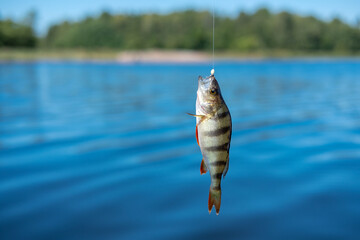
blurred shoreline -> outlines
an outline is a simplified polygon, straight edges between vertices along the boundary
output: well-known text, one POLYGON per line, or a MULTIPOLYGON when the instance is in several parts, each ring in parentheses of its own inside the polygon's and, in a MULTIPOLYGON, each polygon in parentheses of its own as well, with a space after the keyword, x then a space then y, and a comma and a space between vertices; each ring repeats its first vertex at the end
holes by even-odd
MULTIPOLYGON (((13 61, 35 61, 39 60, 48 61, 61 61, 66 60, 89 61, 111 61, 125 64, 142 63, 207 63, 212 60, 212 53, 202 51, 180 50, 159 50, 125 51, 109 50, 105 49, 97 50, 69 49, 0 49, 0 62, 13 61)), ((360 58, 360 53, 338 52, 300 52, 281 50, 271 50, 267 51, 241 52, 215 51, 215 57, 217 61, 242 61, 253 60, 299 58, 317 59, 348 58, 360 58)))

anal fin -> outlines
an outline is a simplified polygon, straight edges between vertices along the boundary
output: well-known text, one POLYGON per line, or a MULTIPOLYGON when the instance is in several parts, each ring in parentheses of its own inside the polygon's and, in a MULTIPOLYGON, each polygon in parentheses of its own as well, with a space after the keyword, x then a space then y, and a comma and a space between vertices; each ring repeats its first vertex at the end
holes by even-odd
POLYGON ((206 173, 207 172, 207 168, 203 159, 202 160, 200 168, 200 171, 201 175, 206 173))

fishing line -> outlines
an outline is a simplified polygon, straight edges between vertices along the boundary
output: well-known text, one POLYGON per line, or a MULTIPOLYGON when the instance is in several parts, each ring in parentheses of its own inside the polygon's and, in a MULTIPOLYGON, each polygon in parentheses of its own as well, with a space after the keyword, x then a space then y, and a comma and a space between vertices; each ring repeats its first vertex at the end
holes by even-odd
POLYGON ((212 52, 213 50, 212 57, 212 66, 211 75, 214 75, 214 55, 215 35, 215 13, 214 0, 212 0, 212 15, 213 19, 212 34, 212 39, 213 47, 212 52))

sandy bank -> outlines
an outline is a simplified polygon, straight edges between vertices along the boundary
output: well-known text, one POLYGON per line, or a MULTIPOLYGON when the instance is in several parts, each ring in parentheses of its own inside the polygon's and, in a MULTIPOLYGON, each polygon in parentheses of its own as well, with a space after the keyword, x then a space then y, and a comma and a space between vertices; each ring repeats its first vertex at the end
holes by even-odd
POLYGON ((128 51, 122 52, 117 55, 116 60, 121 63, 198 63, 207 62, 211 61, 211 56, 206 53, 194 51, 168 51, 150 50, 148 51, 128 51))

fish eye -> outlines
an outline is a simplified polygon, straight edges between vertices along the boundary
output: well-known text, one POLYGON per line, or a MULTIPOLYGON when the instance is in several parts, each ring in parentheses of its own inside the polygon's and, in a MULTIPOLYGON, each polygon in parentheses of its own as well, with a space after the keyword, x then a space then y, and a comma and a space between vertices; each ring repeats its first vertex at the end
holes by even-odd
POLYGON ((210 92, 212 95, 216 95, 217 94, 217 90, 213 88, 213 89, 210 90, 210 92))

